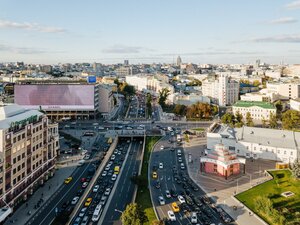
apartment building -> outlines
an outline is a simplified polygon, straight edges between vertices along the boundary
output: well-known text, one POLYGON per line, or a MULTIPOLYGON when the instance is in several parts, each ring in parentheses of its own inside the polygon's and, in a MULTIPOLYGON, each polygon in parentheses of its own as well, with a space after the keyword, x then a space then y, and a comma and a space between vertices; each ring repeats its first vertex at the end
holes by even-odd
POLYGON ((221 106, 225 106, 234 104, 238 99, 239 93, 239 82, 236 81, 232 79, 226 74, 221 74, 216 78, 210 78, 202 82, 202 92, 204 96, 206 96, 210 97, 217 103, 221 106))
POLYGON ((268 82, 266 86, 267 86, 267 92, 270 93, 272 92, 288 98, 291 99, 295 99, 300 98, 300 83, 288 82, 268 82))
POLYGON ((112 110, 114 106, 113 101, 113 96, 112 87, 111 85, 101 84, 99 86, 99 95, 101 96, 99 99, 99 112, 103 115, 108 115, 112 110))
POLYGON ((58 124, 54 123, 50 123, 46 115, 36 110, 29 110, 17 105, 0 106, 0 206, 2 207, 8 204, 12 208, 27 199, 41 185, 55 173, 55 165, 57 153, 59 146, 58 124))
POLYGON ((215 145, 221 143, 228 147, 230 151, 234 152, 239 156, 247 158, 264 159, 268 160, 281 161, 287 163, 292 163, 299 158, 300 132, 291 131, 271 129, 267 128, 247 127, 245 126, 241 128, 231 128, 227 126, 223 125, 217 125, 215 129, 207 133, 207 147, 209 150, 214 148, 215 145))
POLYGON ((249 112, 254 122, 258 123, 262 123, 262 120, 266 120, 270 119, 270 117, 271 113, 276 114, 276 107, 272 105, 273 104, 267 102, 253 101, 254 102, 248 101, 238 101, 232 107, 234 115, 238 112, 241 113, 245 121, 247 113, 249 112))
POLYGON ((290 102, 290 108, 293 110, 300 111, 300 98, 296 99, 291 99, 290 102))

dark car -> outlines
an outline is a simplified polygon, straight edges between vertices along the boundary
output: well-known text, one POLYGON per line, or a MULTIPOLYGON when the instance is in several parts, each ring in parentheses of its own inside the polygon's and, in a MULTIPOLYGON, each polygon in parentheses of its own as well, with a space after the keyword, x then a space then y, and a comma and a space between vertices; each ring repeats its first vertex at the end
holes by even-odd
POLYGON ((82 195, 84 191, 81 189, 77 191, 77 196, 81 196, 82 195))
POLYGON ((63 203, 62 208, 62 209, 66 209, 70 204, 70 201, 67 201, 63 203))

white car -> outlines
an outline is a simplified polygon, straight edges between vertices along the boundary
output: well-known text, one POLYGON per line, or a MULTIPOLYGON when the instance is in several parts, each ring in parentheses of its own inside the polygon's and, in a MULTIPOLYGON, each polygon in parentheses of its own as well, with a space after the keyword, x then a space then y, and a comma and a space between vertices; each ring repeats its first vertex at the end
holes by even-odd
POLYGON ((115 181, 117 177, 117 174, 113 174, 111 178, 111 180, 115 181))
POLYGON ((160 148, 160 150, 163 150, 164 148, 163 144, 160 148))
POLYGON ((183 196, 179 195, 178 194, 178 199, 180 203, 185 203, 186 202, 183 196))
POLYGON ((108 196, 110 194, 111 190, 110 188, 106 188, 104 195, 108 196))
POLYGON ((111 160, 115 160, 115 155, 112 155, 111 158, 111 160))
POLYGON ((84 208, 82 208, 78 216, 81 217, 83 217, 84 216, 87 209, 86 207, 84 208))
POLYGON ((159 201, 160 205, 165 205, 165 201, 163 197, 161 196, 159 196, 159 201))
POLYGON ((176 221, 176 218, 174 212, 170 210, 169 212, 168 210, 168 216, 171 221, 176 221))
POLYGON ((76 197, 74 197, 71 203, 73 205, 74 205, 78 202, 79 198, 77 195, 76 197))
POLYGON ((107 175, 107 171, 103 171, 102 175, 103 177, 107 175))
POLYGON ((197 224, 197 216, 195 212, 192 212, 191 219, 191 223, 196 224, 197 224))
POLYGON ((163 163, 159 163, 159 169, 163 169, 163 163))
POLYGON ((96 193, 98 191, 99 187, 99 185, 95 185, 93 189, 93 192, 96 193))
POLYGON ((166 190, 165 194, 166 196, 166 198, 171 198, 171 195, 169 190, 166 190))

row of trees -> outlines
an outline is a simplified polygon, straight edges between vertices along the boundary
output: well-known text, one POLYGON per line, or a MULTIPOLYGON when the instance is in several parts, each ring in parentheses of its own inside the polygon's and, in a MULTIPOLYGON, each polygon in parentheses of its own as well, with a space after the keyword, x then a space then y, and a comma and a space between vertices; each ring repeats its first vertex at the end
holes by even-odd
POLYGON ((208 119, 218 113, 218 109, 217 106, 214 106, 207 103, 201 103, 199 102, 190 106, 180 105, 181 104, 176 104, 174 108, 173 113, 179 116, 185 116, 190 119, 208 119))
POLYGON ((253 118, 252 118, 250 113, 248 112, 247 111, 246 118, 246 122, 244 123, 243 117, 241 113, 239 112, 238 111, 235 115, 231 113, 227 113, 223 115, 221 119, 222 123, 226 124, 232 127, 242 127, 243 125, 250 126, 254 126, 253 118))
POLYGON ((127 84, 129 83, 124 82, 120 83, 118 79, 116 79, 115 78, 114 83, 117 84, 117 88, 119 93, 121 93, 126 97, 130 96, 135 95, 136 91, 134 87, 134 86, 127 84))

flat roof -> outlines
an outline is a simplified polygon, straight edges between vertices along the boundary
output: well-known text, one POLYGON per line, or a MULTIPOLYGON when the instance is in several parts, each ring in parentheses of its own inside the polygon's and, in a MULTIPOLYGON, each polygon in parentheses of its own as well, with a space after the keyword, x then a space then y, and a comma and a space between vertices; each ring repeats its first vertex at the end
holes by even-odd
POLYGON ((251 107, 255 107, 255 106, 267 109, 276 109, 276 107, 271 104, 272 103, 257 101, 240 101, 236 102, 233 106, 238 107, 244 107, 246 108, 251 107))

